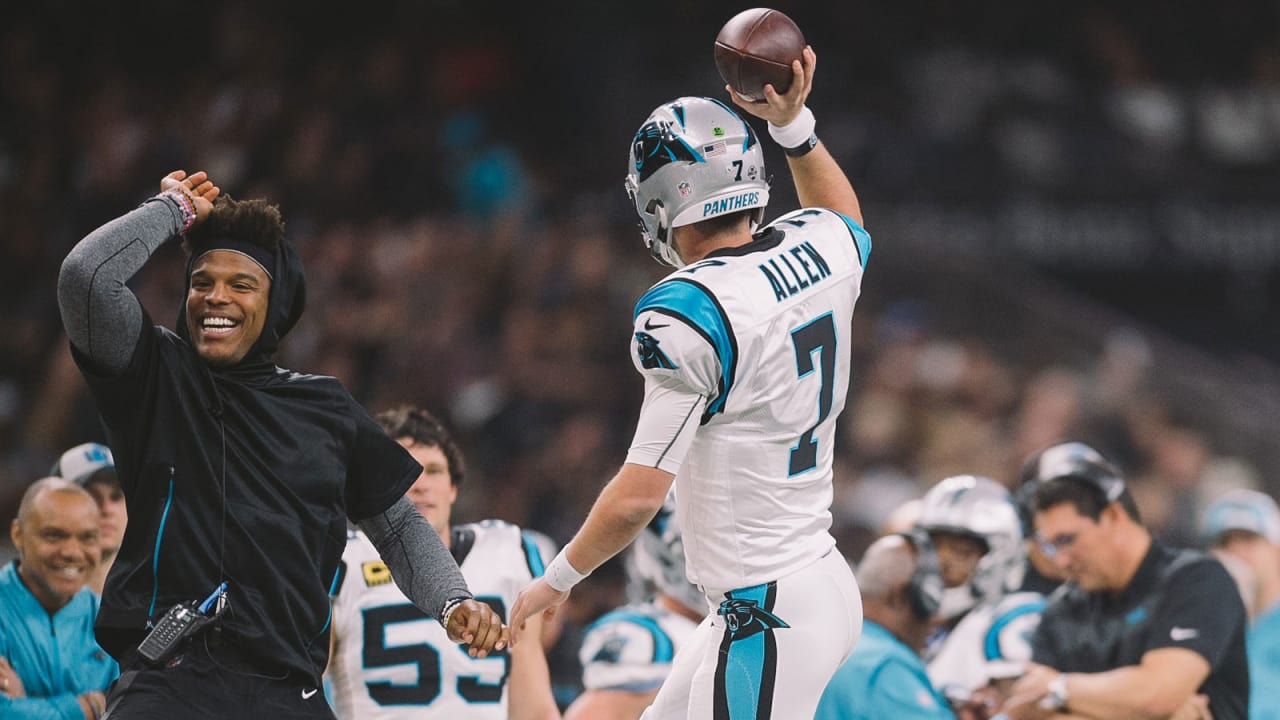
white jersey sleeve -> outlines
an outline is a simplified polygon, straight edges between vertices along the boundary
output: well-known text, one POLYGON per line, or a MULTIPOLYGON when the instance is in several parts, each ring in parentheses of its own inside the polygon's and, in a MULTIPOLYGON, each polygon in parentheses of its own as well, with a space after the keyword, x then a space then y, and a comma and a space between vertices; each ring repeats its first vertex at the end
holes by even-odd
POLYGON ((669 674, 674 655, 698 626, 693 621, 650 603, 625 606, 607 613, 588 627, 584 634, 579 656, 583 669, 583 685, 588 690, 615 690, 641 693, 657 689, 669 674))
POLYGON ((952 690, 972 691, 997 679, 1020 676, 1031 658, 1030 638, 1039 622, 1045 604, 1043 596, 1037 593, 1023 592, 1006 596, 996 603, 984 603, 970 610, 943 641, 928 664, 928 674, 935 687, 945 694, 952 690))
MULTIPOLYGON (((377 552, 362 532, 352 533, 343 556, 343 570, 335 597, 332 631, 336 639, 336 650, 325 673, 336 714, 340 719, 398 720, 466 717, 478 720, 498 720, 507 718, 507 680, 511 667, 508 652, 494 653, 485 658, 473 658, 459 645, 450 641, 439 621, 422 613, 400 591, 377 552)), ((487 521, 453 528, 450 547, 475 598, 491 605, 505 620, 521 588, 543 572, 543 561, 536 538, 503 521, 487 521)))
POLYGON ((707 396, 689 390, 679 378, 650 375, 645 377, 645 396, 634 437, 625 462, 662 469, 674 475, 679 471, 682 460, 692 443, 706 405, 707 396))

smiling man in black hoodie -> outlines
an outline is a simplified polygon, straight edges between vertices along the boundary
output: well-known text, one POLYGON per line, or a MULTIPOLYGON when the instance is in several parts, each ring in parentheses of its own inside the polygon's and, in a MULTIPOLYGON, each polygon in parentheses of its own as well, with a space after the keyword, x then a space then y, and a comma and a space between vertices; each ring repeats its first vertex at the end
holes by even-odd
POLYGON ((335 378, 295 373, 276 366, 272 358, 281 340, 300 318, 305 302, 305 274, 276 207, 264 201, 225 198, 204 173, 173 172, 161 180, 161 193, 84 237, 63 262, 58 288, 60 309, 75 357, 105 422, 131 520, 106 584, 96 630, 101 645, 120 661, 122 673, 109 698, 108 715, 115 718, 332 718, 318 685, 328 657, 329 590, 336 585, 348 517, 366 531, 407 596, 479 656, 504 649, 508 637, 499 617, 472 597, 448 550, 403 494, 422 470, 407 452, 385 434, 335 378), (174 333, 154 323, 125 284, 164 243, 185 235, 187 295, 174 333), (166 654, 138 653, 138 647, 171 607, 206 600, 190 610, 202 628, 166 654))

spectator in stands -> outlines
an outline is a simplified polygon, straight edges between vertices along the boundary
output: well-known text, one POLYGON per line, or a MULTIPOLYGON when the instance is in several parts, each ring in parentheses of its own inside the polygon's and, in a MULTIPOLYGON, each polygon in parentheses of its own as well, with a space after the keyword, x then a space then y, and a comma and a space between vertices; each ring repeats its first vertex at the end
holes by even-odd
POLYGON ((127 511, 124 495, 118 478, 110 449, 98 443, 86 443, 74 447, 63 453, 50 474, 73 481, 85 488, 97 503, 100 515, 100 544, 102 551, 101 560, 90 576, 88 586, 100 597, 109 570, 120 548, 127 521, 127 511))
POLYGON ((85 584, 100 561, 99 510, 90 494, 67 479, 51 477, 34 482, 25 493, 10 532, 19 557, 0 571, 0 718, 80 718, 98 720, 105 710, 105 691, 118 673, 117 663, 98 646, 92 629, 100 601, 85 584))
POLYGON ((1220 720, 1246 720, 1249 684, 1245 647, 1245 610, 1237 594, 1209 591, 1233 585, 1222 564, 1198 552, 1169 548, 1158 542, 1144 526, 1120 472, 1091 447, 1075 442, 1052 446, 1031 458, 1024 471, 1020 496, 1032 516, 1036 535, 1043 549, 1067 575, 1068 584, 1050 598, 1032 640, 1033 664, 1016 684, 1003 712, 1012 720, 1047 717, 1053 713, 1098 717, 1166 717, 1185 707, 1199 693, 1207 694, 1212 716, 1220 720))
POLYGON ((1205 513, 1204 532, 1215 552, 1224 554, 1223 561, 1235 559, 1244 563, 1252 579, 1252 597, 1246 598, 1246 606, 1253 608, 1246 642, 1251 690, 1249 712, 1249 720, 1280 720, 1280 630, 1280 509, 1270 496, 1253 490, 1239 489, 1227 492, 1212 504, 1205 513))

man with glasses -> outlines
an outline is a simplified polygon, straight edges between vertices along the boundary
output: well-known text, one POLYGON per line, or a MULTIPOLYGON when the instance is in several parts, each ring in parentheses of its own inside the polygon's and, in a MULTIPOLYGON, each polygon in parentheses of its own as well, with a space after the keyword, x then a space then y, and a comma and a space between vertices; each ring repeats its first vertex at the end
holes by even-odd
POLYGON ((1151 537, 1119 472, 1096 451, 1082 443, 1064 443, 1037 453, 1024 468, 1020 497, 1041 548, 1068 580, 1050 599, 1032 641, 1033 664, 1017 684, 1003 710, 1006 717, 1021 720, 1069 715, 1095 718, 1204 717, 1205 701, 1217 720, 1244 720, 1247 715, 1249 684, 1244 638, 1245 610, 1229 574, 1218 561, 1202 553, 1166 547, 1151 537))

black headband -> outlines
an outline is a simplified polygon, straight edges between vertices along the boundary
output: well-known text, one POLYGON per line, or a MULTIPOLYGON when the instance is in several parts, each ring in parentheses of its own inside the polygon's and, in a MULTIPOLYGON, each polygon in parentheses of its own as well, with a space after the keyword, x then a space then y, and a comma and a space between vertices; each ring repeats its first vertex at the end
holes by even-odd
POLYGON ((216 250, 226 250, 235 252, 245 256, 252 260, 262 268, 269 278, 274 279, 273 269, 275 264, 275 257, 272 251, 257 244, 233 238, 223 237, 215 237, 192 245, 193 266, 203 255, 216 250))

